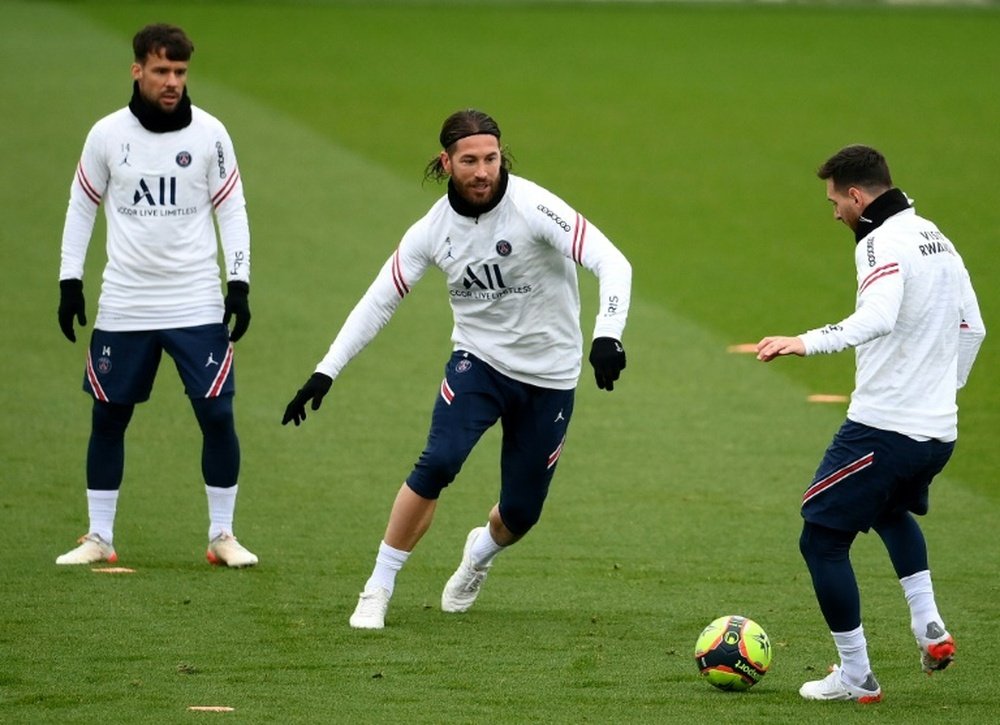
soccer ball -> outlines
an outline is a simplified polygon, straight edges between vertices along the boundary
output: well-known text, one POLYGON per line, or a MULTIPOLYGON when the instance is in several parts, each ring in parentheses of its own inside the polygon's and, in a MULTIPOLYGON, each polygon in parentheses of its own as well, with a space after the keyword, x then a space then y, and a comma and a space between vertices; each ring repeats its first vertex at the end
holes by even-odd
POLYGON ((696 641, 694 657, 701 674, 714 686, 723 690, 740 691, 747 690, 762 679, 770 666, 772 653, 768 636, 756 622, 741 616, 731 615, 718 618, 705 627, 696 641))

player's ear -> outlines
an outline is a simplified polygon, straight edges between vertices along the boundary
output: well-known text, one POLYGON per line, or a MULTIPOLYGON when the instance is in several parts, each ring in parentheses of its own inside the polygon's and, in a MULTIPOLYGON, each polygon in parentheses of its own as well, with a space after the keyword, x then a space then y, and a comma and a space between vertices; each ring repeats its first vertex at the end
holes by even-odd
POLYGON ((451 165, 451 161, 450 157, 446 151, 441 151, 439 157, 441 165, 445 172, 450 175, 452 172, 451 165))
POLYGON ((142 66, 137 62, 133 62, 131 66, 131 76, 133 80, 139 80, 142 74, 142 66))

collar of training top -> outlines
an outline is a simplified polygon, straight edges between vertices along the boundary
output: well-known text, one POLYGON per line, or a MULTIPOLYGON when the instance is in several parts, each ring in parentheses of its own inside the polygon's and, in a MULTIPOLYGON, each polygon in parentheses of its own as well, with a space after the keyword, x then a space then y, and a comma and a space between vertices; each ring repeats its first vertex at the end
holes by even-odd
POLYGON ((480 205, 474 204, 465 199, 455 188, 452 179, 448 179, 448 200, 453 210, 460 215, 468 217, 478 217, 496 208, 502 200, 507 188, 509 175, 506 169, 500 168, 500 183, 496 195, 485 203, 480 205))
POLYGON ((191 102, 186 87, 175 111, 168 113, 145 101, 138 90, 138 82, 134 80, 132 97, 128 105, 130 110, 144 128, 153 133, 164 133, 180 130, 190 125, 192 118, 191 102))
POLYGON ((855 231, 856 243, 859 242, 884 223, 886 219, 910 207, 910 201, 903 192, 897 188, 892 188, 879 196, 866 207, 859 218, 857 227, 855 231))

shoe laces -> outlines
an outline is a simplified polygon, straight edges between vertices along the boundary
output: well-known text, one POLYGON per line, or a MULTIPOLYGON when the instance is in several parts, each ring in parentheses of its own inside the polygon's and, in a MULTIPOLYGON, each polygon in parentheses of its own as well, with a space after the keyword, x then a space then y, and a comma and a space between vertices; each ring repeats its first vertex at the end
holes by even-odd
POLYGON ((478 591, 487 575, 489 569, 476 569, 467 565, 466 577, 461 590, 471 593, 478 591))

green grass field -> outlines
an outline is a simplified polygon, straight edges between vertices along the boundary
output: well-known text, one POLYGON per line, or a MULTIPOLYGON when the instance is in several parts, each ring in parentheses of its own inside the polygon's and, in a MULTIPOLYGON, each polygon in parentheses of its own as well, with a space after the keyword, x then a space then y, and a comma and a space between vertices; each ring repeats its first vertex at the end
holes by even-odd
MULTIPOLYGON (((0 722, 691 723, 996 721, 997 589, 1000 448, 1000 345, 988 335, 969 386, 961 392, 961 440, 924 523, 940 605, 960 645, 957 664, 931 679, 921 674, 901 590, 876 536, 860 537, 854 550, 873 665, 886 694, 879 706, 804 703, 796 691, 836 658, 797 549, 800 497, 845 409, 808 403, 807 394, 850 392, 853 355, 761 364, 726 347, 837 321, 854 307, 851 234, 833 221, 816 166, 845 143, 869 142, 887 153, 896 181, 958 245, 972 274, 988 328, 1000 318, 998 84, 1000 12, 997 7, 916 8, 863 5, 427 2, 5 2, 0 7, 0 75, 4 90, 1 253, 4 383, 0 388, 0 581, 0 722), (429 273, 380 336, 343 374, 319 411, 300 430, 280 427, 280 415, 407 226, 442 192, 420 180, 444 116, 465 105, 481 107, 497 117, 521 173, 558 192, 617 242, 635 264, 633 307, 625 339, 630 365, 612 395, 597 390, 585 372, 569 439, 544 516, 533 534, 499 559, 478 603, 466 616, 443 615, 437 602, 470 527, 482 523, 497 493, 498 434, 487 435, 441 503, 436 522, 400 576, 384 632, 352 632, 346 620, 371 567, 393 495, 421 449, 452 329, 440 275, 429 273), (85 530, 84 463, 91 404, 80 388, 85 347, 66 343, 56 324, 59 242, 72 172, 90 124, 129 100, 130 37, 143 23, 162 20, 184 25, 197 45, 189 80, 193 101, 226 121, 239 155, 254 239, 253 324, 238 348, 237 422, 244 453, 236 533, 262 560, 254 571, 213 570, 203 560, 207 521, 195 423, 172 365, 165 360, 151 401, 138 409, 131 427, 115 543, 128 576, 56 567, 53 562, 85 530), (773 668, 761 684, 742 696, 717 692, 698 679, 691 652, 702 626, 728 612, 760 621, 776 646, 773 668), (190 712, 192 705, 230 705, 229 714, 190 712)), ((103 222, 98 222, 85 281, 90 320, 96 312, 103 255, 103 222)), ((586 276, 583 326, 590 334, 596 284, 586 276)))

